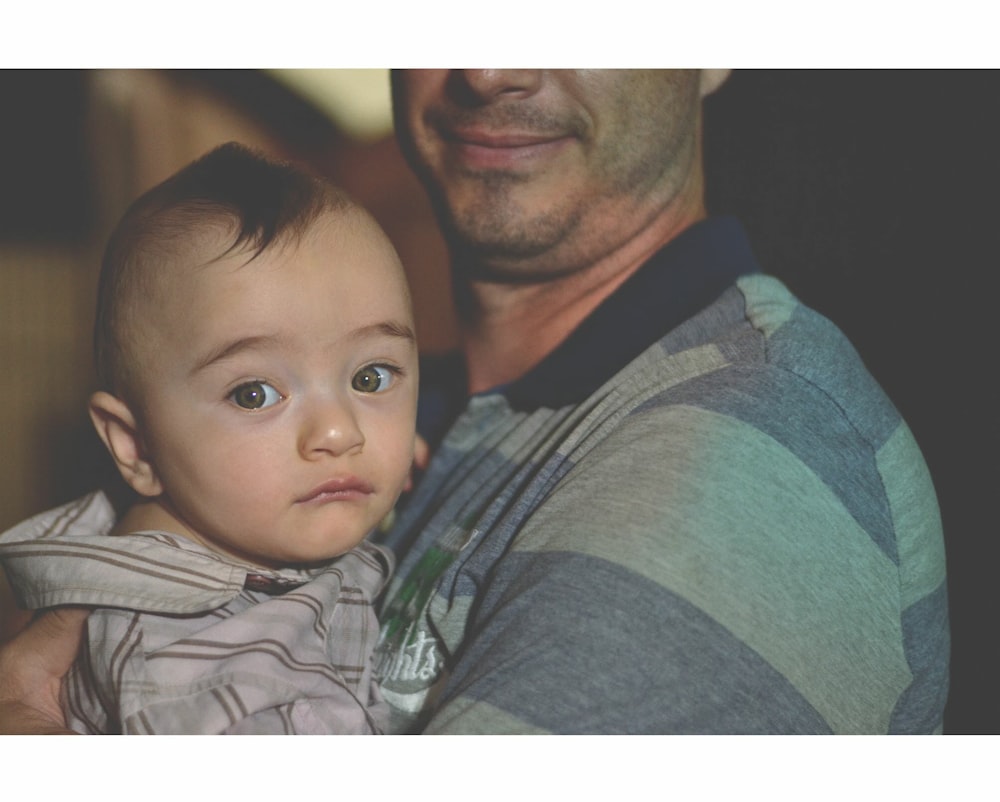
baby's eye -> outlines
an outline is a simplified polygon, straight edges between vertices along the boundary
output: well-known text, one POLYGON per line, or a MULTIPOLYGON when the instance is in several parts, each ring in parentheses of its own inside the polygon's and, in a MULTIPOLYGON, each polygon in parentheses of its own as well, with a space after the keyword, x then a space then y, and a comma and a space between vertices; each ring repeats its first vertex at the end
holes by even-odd
POLYGON ((353 377, 351 382, 353 389, 365 393, 373 393, 385 391, 391 384, 395 377, 395 371, 386 365, 368 365, 359 370, 353 377))
POLYGON ((239 407, 249 410, 259 410, 273 405, 285 399, 274 387, 264 381, 251 381, 237 387, 229 394, 228 398, 239 407))

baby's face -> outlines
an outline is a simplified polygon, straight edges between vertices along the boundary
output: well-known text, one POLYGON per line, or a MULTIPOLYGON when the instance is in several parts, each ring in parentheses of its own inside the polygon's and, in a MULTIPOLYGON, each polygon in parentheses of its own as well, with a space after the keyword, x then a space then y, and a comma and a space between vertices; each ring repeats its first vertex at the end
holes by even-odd
POLYGON ((408 475, 413 456, 417 382, 417 354, 405 278, 395 253, 378 227, 356 212, 324 215, 298 243, 277 244, 247 264, 245 253, 174 271, 147 312, 156 347, 140 347, 143 377, 140 394, 145 441, 168 500, 191 536, 220 551, 263 565, 314 562, 340 554, 356 545, 392 508, 408 475))

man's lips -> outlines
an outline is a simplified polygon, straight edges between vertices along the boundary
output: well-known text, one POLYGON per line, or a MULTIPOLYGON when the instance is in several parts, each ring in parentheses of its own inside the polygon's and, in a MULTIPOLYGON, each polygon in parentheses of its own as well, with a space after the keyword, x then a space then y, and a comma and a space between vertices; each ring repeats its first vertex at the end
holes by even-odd
POLYGON ((457 128, 443 131, 444 139, 461 144, 492 148, 509 148, 528 147, 552 142, 566 138, 563 134, 556 134, 510 131, 493 131, 485 129, 469 128, 457 128))
POLYGON ((511 131, 494 131, 479 129, 446 129, 442 134, 442 138, 459 159, 470 166, 484 168, 496 168, 511 167, 521 163, 555 154, 569 143, 573 137, 568 135, 511 131))
POLYGON ((323 503, 329 501, 345 501, 358 499, 373 493, 375 488, 369 483, 353 476, 329 480, 319 485, 297 500, 297 503, 323 503))

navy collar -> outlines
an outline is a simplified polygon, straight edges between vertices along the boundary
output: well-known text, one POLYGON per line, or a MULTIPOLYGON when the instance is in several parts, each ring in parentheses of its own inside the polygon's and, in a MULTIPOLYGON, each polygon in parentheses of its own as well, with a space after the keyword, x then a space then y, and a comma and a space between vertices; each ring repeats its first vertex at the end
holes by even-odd
POLYGON ((716 300, 739 276, 759 271, 742 225, 733 217, 717 217, 699 222, 668 243, 600 305, 547 357, 517 381, 495 390, 503 393, 513 408, 526 412, 543 406, 554 408, 583 401, 653 343, 716 300))
MULTIPOLYGON (((567 339, 534 368, 517 381, 485 392, 504 394, 514 408, 524 411, 582 402, 649 346, 717 299, 739 276, 759 271, 742 225, 733 217, 716 217, 699 222, 668 243, 600 305, 567 339)), ((467 402, 465 364, 458 352, 422 358, 418 430, 434 447, 467 402)))

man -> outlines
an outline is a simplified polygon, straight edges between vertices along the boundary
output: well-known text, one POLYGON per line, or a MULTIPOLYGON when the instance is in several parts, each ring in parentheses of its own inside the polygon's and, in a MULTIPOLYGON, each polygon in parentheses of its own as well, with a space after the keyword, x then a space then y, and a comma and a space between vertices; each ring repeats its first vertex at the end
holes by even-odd
POLYGON ((405 153, 430 192, 451 250, 469 398, 444 436, 414 495, 387 540, 401 558, 384 606, 378 672, 400 732, 939 732, 947 685, 948 632, 940 519, 926 467, 908 429, 837 329, 794 300, 780 283, 759 273, 738 223, 706 218, 700 148, 701 98, 725 80, 723 72, 656 71, 441 70, 400 72, 394 76, 397 127, 405 153))

